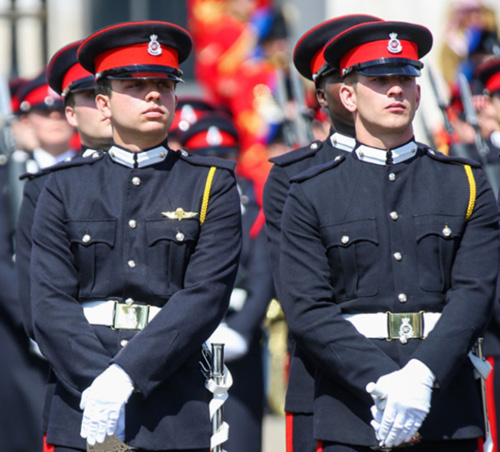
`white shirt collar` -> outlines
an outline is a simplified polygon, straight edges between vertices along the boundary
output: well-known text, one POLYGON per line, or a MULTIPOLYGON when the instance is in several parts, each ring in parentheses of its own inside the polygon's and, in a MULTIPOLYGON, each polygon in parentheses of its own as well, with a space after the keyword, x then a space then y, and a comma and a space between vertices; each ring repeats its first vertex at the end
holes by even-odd
POLYGON ((113 161, 127 167, 134 168, 134 167, 141 168, 156 164, 165 160, 168 154, 168 149, 162 146, 151 149, 147 151, 133 152, 114 146, 113 146, 109 149, 108 153, 113 161))
POLYGON ((37 164, 40 169, 48 167, 65 160, 73 158, 75 155, 75 151, 70 149, 59 155, 55 156, 40 148, 35 148, 33 152, 33 157, 37 164))
MULTIPOLYGON (((388 151, 383 149, 375 148, 364 145, 360 145, 355 151, 357 156, 360 161, 381 165, 386 165, 387 161, 388 151)), ((414 141, 410 141, 409 143, 391 150, 392 164, 397 164, 407 160, 415 156, 418 146, 414 141)))
POLYGON ((330 137, 330 139, 332 146, 343 151, 350 152, 354 149, 355 145, 355 138, 342 134, 338 132, 334 132, 330 137))

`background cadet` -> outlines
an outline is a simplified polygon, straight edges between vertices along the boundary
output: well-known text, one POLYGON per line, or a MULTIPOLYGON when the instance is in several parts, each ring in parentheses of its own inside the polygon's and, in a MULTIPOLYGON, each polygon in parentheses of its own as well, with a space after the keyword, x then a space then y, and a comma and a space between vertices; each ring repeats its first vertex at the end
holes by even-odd
MULTIPOLYGON (((332 125, 332 133, 324 142, 316 141, 309 146, 295 150, 289 153, 271 160, 274 164, 265 185, 263 203, 271 264, 278 300, 282 299, 278 271, 280 249, 281 217, 291 177, 312 166, 326 162, 345 152, 350 152, 354 146, 352 114, 342 107, 338 98, 338 89, 341 84, 338 69, 326 63, 323 57, 323 46, 333 37, 345 30, 360 23, 381 20, 375 17, 366 15, 349 15, 329 20, 308 31, 298 42, 294 51, 294 63, 300 73, 309 80, 314 80, 317 90, 317 97, 322 107, 327 108, 332 125)), ((314 387, 314 368, 300 350, 295 348, 291 362, 285 408, 287 412, 287 451, 305 452, 317 450, 312 434, 314 387)))
POLYGON ((176 102, 174 85, 182 79, 179 64, 187 58, 191 49, 190 35, 179 26, 159 21, 146 21, 112 25, 95 33, 85 40, 79 49, 78 58, 83 67, 97 76, 97 107, 112 123, 113 144, 109 150, 79 166, 53 172, 44 187, 37 205, 33 229, 32 272, 32 311, 35 337, 58 378, 48 421, 47 441, 55 446, 55 452, 85 449, 85 438, 89 444, 100 443, 113 433, 139 451, 206 451, 210 443, 211 428, 208 409, 210 394, 205 388, 200 366, 202 344, 216 328, 226 311, 239 257, 241 235, 239 199, 233 173, 234 163, 212 158, 201 158, 170 150, 166 141, 176 102))
MULTIPOLYGON (((265 236, 263 231, 256 222, 260 208, 256 200, 254 184, 249 179, 237 177, 242 216, 242 250, 237 277, 232 293, 228 312, 223 321, 209 339, 212 342, 225 344, 224 353, 227 366, 232 374, 234 383, 229 392, 229 397, 224 407, 224 418, 230 427, 228 442, 223 446, 227 451, 250 452, 260 452, 262 447, 262 424, 265 401, 262 336, 262 322, 268 305, 273 296, 274 291, 265 236)), ((212 114, 203 117, 193 124, 181 137, 181 143, 188 152, 198 155, 213 156, 236 161, 238 156, 239 148, 237 132, 230 118, 225 116, 212 114)))
MULTIPOLYGON (((36 77, 22 85, 19 90, 20 112, 19 120, 27 127, 31 128, 38 146, 33 149, 33 158, 37 165, 38 169, 47 167, 76 155, 77 151, 71 148, 71 143, 75 130, 67 121, 64 112, 65 106, 62 98, 47 84, 47 70, 45 67, 36 77)), ((35 168, 29 167, 30 172, 36 172, 35 168)))
MULTIPOLYGON (((101 149, 109 147, 111 143, 111 128, 110 121, 97 110, 95 102, 95 85, 94 76, 83 68, 78 62, 76 54, 81 41, 70 44, 59 50, 52 58, 48 67, 48 82, 52 89, 64 98, 66 119, 79 133, 83 151, 90 155, 93 149, 101 149)), ((16 264, 18 279, 18 291, 23 311, 23 319, 26 332, 30 338, 34 339, 30 300, 30 260, 32 244, 31 233, 36 205, 42 189, 52 171, 58 170, 69 166, 77 165, 80 160, 74 159, 70 162, 62 162, 55 166, 49 167, 34 174, 24 175, 27 179, 24 189, 23 200, 19 214, 16 235, 16 245, 17 257, 16 264)), ((50 407, 51 393, 54 389, 55 376, 51 373, 47 390, 44 414, 44 430, 45 432, 50 407)))
POLYGON ((377 22, 356 26, 333 39, 325 48, 325 60, 338 64, 345 79, 339 93, 344 106, 354 113, 357 145, 353 152, 295 177, 283 212, 280 268, 284 295, 282 300, 292 333, 317 366, 315 410, 315 435, 323 452, 367 452, 378 447, 390 448, 412 441, 418 431, 422 442, 413 446, 414 451, 477 451, 484 428, 480 391, 467 355, 488 321, 493 307, 499 264, 499 228, 494 196, 483 172, 475 162, 446 157, 413 141, 413 120, 420 101, 420 90, 415 80, 422 66, 420 60, 432 47, 432 35, 425 27, 401 22, 377 22), (373 381, 376 391, 370 396, 365 387, 373 381))
POLYGON ((14 212, 11 191, 10 169, 7 155, 0 153, 0 320, 0 340, 2 351, 2 364, 0 368, 0 398, 2 406, 0 413, 0 436, 3 450, 15 452, 31 451, 42 452, 42 408, 45 382, 47 371, 46 366, 39 357, 34 354, 24 330, 21 310, 17 293, 17 286, 14 262, 14 212))

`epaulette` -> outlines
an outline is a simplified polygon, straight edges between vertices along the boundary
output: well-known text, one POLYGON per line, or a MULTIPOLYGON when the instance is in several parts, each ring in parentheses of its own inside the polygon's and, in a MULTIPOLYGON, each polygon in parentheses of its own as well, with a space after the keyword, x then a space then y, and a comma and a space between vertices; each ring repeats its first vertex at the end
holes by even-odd
POLYGON ((191 154, 184 150, 179 150, 177 151, 168 151, 170 152, 174 152, 178 157, 187 162, 191 164, 210 167, 214 166, 218 168, 228 169, 229 170, 234 171, 237 162, 216 157, 206 156, 199 156, 191 154))
POLYGON ((451 163, 465 165, 469 165, 475 168, 480 168, 481 164, 475 160, 463 157, 455 156, 450 156, 443 154, 428 147, 424 145, 423 149, 426 154, 434 160, 446 163, 451 163))
POLYGON ((346 159, 346 155, 339 155, 332 160, 328 162, 314 166, 296 175, 290 179, 290 182, 302 182, 337 166, 341 163, 346 159))
POLYGON ((278 166, 285 166, 298 161, 302 160, 307 157, 315 154, 323 147, 324 143, 318 140, 314 142, 307 146, 302 147, 277 157, 268 160, 278 166))
POLYGON ((84 157, 82 156, 76 156, 65 160, 51 166, 40 169, 37 173, 26 173, 22 174, 19 178, 20 180, 27 179, 34 179, 41 176, 60 170, 72 167, 76 167, 94 163, 99 160, 103 158, 105 154, 103 151, 94 151, 93 153, 84 157))

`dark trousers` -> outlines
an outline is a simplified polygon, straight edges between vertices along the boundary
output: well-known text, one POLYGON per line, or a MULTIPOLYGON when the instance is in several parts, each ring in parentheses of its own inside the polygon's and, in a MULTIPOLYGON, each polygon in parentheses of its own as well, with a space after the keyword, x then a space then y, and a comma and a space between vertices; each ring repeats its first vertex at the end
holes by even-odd
POLYGON ((317 443, 314 439, 313 434, 313 413, 292 413, 286 412, 286 452, 317 452, 317 443))
MULTIPOLYGON (((393 451, 424 452, 478 452, 478 439, 473 439, 470 440, 431 441, 425 442, 406 448, 394 448, 393 451)), ((372 448, 364 446, 354 446, 328 442, 324 442, 321 447, 320 442, 318 446, 317 452, 373 452, 372 448)))

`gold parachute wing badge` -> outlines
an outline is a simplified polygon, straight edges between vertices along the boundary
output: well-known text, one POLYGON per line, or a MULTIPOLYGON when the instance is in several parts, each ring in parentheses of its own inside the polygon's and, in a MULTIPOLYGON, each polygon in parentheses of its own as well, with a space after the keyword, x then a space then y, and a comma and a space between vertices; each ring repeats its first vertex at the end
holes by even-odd
POLYGON ((192 212, 186 211, 182 208, 178 208, 174 211, 172 211, 162 212, 162 215, 167 218, 172 220, 176 220, 180 221, 184 219, 188 219, 195 218, 198 214, 198 212, 192 212))

